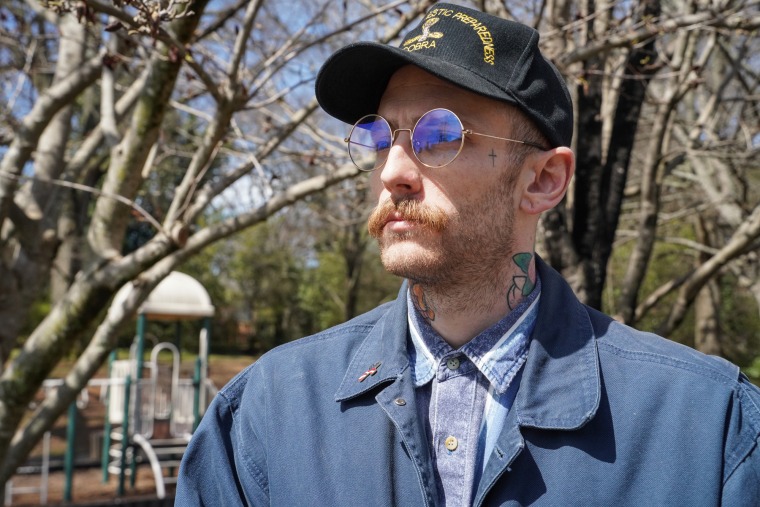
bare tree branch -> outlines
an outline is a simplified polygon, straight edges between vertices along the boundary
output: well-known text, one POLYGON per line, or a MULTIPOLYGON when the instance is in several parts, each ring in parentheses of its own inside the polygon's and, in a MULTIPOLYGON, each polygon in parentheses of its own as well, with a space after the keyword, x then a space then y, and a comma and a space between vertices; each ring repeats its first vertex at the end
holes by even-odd
POLYGON ((746 16, 747 12, 716 12, 708 10, 694 14, 690 14, 668 19, 653 20, 638 28, 619 35, 614 35, 575 50, 558 58, 558 63, 561 67, 565 67, 575 62, 586 60, 600 53, 615 48, 627 47, 653 37, 691 27, 703 27, 722 28, 734 30, 754 30, 760 27, 760 16, 746 16))
POLYGON ((238 74, 241 62, 244 56, 245 51, 252 28, 262 4, 262 0, 252 0, 247 6, 242 28, 239 32, 234 44, 234 48, 230 60, 227 73, 231 93, 235 94, 236 86, 238 82, 238 74))
POLYGON ((667 336, 680 324, 698 292, 716 272, 732 260, 746 252, 747 246, 760 236, 760 205, 758 205, 743 224, 733 234, 727 244, 717 253, 697 268, 680 287, 679 294, 669 313, 667 318, 658 329, 659 334, 667 336))
POLYGON ((102 65, 102 55, 98 55, 84 64, 78 72, 74 73, 54 84, 44 92, 36 102, 33 108, 21 123, 20 127, 7 151, 0 162, 0 223, 4 222, 7 217, 15 186, 16 180, 8 177, 20 175, 24 166, 28 161, 42 133, 52 117, 99 77, 102 65))
POLYGON ((165 233, 166 232, 161 225, 155 218, 142 207, 134 201, 117 194, 111 194, 90 186, 64 180, 48 178, 40 176, 18 176, 0 172, 0 176, 18 181, 32 181, 48 183, 49 184, 81 191, 115 200, 133 209, 148 222, 154 227, 157 232, 165 233))
MULTIPOLYGON (((102 145, 104 138, 104 131, 100 123, 91 131, 85 140, 71 158, 66 167, 65 176, 68 181, 79 181, 84 168, 94 155, 97 149, 102 145)), ((120 123, 129 110, 133 107, 138 98, 145 84, 147 75, 147 71, 139 75, 117 102, 115 106, 115 114, 117 123, 120 123)))

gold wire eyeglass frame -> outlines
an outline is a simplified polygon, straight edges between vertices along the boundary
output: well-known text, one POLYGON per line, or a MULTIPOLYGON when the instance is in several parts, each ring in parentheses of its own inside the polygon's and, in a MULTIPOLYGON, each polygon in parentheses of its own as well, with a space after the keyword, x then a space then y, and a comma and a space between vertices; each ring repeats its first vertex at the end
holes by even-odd
MULTIPOLYGON (((546 151, 545 147, 541 145, 527 141, 518 140, 481 133, 475 132, 470 129, 465 129, 460 118, 451 110, 444 108, 434 108, 421 115, 412 129, 392 129, 389 122, 382 116, 375 114, 365 115, 355 122, 350 131, 348 136, 343 141, 347 143, 347 150, 352 161, 359 170, 366 172, 371 172, 383 166, 387 160, 387 156, 381 163, 377 164, 371 169, 364 169, 360 163, 354 159, 350 149, 351 138, 355 129, 367 118, 379 118, 385 123, 391 135, 391 146, 395 142, 398 133, 404 131, 409 132, 410 145, 412 149, 412 152, 419 163, 428 168, 437 168, 444 167, 452 163, 458 156, 461 152, 464 146, 465 137, 468 135, 473 135, 520 144, 538 149, 542 151, 546 151), (426 163, 420 159, 414 147, 413 139, 415 130, 419 124, 419 122, 429 114, 436 111, 444 111, 450 113, 457 121, 460 127, 462 135, 460 145, 456 153, 448 162, 440 165, 431 165, 426 163)), ((354 142, 355 144, 369 148, 373 147, 354 142)))

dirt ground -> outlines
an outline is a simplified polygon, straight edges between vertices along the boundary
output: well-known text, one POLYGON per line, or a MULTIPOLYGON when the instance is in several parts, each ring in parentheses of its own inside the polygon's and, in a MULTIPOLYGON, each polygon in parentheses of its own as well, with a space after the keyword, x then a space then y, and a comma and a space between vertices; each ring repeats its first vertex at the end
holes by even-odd
MULTIPOLYGON (((105 410, 104 406, 96 401, 100 397, 99 388, 89 387, 88 392, 89 403, 81 409, 77 421, 76 439, 77 443, 76 471, 73 476, 72 489, 72 505, 115 499, 118 486, 118 476, 112 474, 107 482, 103 482, 100 466, 82 467, 82 463, 96 464, 100 453, 100 443, 102 439, 105 410)), ((253 358, 245 356, 221 357, 213 355, 209 361, 209 377, 219 389, 235 375, 252 362, 253 358)), ((134 488, 130 488, 128 476, 125 482, 125 498, 140 497, 155 495, 156 491, 153 475, 148 465, 144 464, 138 467, 134 488)), ((67 416, 62 416, 51 433, 50 447, 51 463, 60 463, 66 447, 66 434, 67 416)), ((61 469, 49 472, 47 501, 44 505, 58 505, 63 503, 65 481, 65 475, 61 469)), ((13 494, 11 503, 5 505, 22 506, 34 506, 43 505, 39 492, 31 493, 13 494)), ((18 475, 13 478, 13 488, 36 488, 40 486, 41 477, 38 473, 28 475, 18 475)), ((173 496, 174 485, 166 484, 167 496, 173 496)), ((40 444, 32 454, 32 459, 42 453, 40 444)))
MULTIPOLYGON (((88 503, 115 499, 118 486, 118 478, 112 475, 106 483, 102 482, 102 476, 100 468, 93 468, 85 470, 78 470, 74 475, 72 485, 72 504, 63 504, 64 486, 65 480, 63 471, 50 473, 48 483, 48 497, 46 503, 42 503, 40 493, 28 493, 13 496, 11 506, 66 505, 75 505, 79 503, 88 503)), ((155 482, 151 472, 147 465, 140 465, 134 488, 129 487, 129 477, 125 482, 125 498, 152 496, 156 496, 155 482)), ((15 487, 40 487, 40 475, 32 475, 30 476, 17 476, 13 481, 15 487)), ((167 496, 173 496, 174 485, 166 485, 167 496)))

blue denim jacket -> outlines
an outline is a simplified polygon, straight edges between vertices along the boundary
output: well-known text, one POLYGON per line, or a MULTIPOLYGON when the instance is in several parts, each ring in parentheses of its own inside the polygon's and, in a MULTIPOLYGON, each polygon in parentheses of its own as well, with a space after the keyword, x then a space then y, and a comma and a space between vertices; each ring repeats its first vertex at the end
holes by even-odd
MULTIPOLYGON (((538 319, 517 395, 476 490, 474 505, 599 506, 760 506, 760 393, 732 364, 649 334, 638 332, 580 304, 560 275, 539 261, 538 270, 544 285, 538 319)), ((398 299, 342 325, 272 350, 235 378, 217 395, 192 439, 180 469, 176 505, 335 506, 433 506, 437 496, 423 427, 418 419, 406 345, 408 331, 405 287, 398 299), (375 363, 382 362, 376 374, 357 380, 375 363)))

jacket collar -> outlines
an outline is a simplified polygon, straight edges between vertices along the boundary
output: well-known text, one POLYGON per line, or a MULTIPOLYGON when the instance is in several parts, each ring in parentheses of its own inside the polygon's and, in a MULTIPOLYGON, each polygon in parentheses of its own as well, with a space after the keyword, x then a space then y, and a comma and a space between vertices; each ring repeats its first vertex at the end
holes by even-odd
POLYGON ((408 326, 407 319, 407 282, 405 281, 402 285, 396 300, 389 305, 389 309, 377 321, 354 355, 349 365, 339 388, 335 396, 336 401, 344 401, 360 395, 371 390, 376 386, 384 382, 392 381, 399 377, 403 371, 409 368, 409 359, 407 349, 408 326), (366 375, 363 381, 358 380, 377 363, 380 363, 375 374, 366 375))
POLYGON ((595 335, 587 310, 577 299, 569 286, 556 271, 537 258, 537 267, 543 286, 537 322, 532 335, 532 339, 519 390, 513 406, 520 425, 538 428, 571 430, 580 428, 593 418, 599 406, 601 395, 601 381, 595 335))
MULTIPOLYGON (((568 285, 556 271, 537 258, 537 267, 543 288, 536 322, 518 393, 513 406, 520 425, 537 428, 573 430, 581 427, 595 416, 601 397, 601 384, 595 336, 587 310, 577 299, 568 285)), ((397 298, 375 324, 353 357, 335 397, 336 401, 344 401, 362 394, 385 382, 393 381, 409 368, 407 345, 408 330, 406 293, 408 285, 404 282, 397 298), (379 361, 377 373, 359 381, 360 377, 379 361)))

